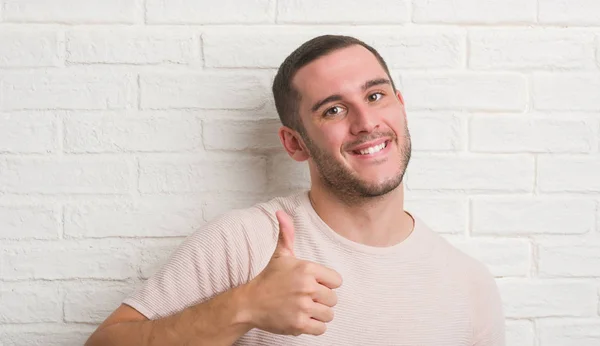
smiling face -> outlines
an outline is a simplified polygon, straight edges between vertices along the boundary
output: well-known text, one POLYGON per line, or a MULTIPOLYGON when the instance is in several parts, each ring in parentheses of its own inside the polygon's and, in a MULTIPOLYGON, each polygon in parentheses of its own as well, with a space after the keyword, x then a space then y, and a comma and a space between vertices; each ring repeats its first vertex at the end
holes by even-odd
MULTIPOLYGON (((299 146, 307 151, 313 184, 315 179, 332 192, 347 199, 381 196, 393 190, 400 185, 410 158, 411 147, 403 101, 400 92, 395 92, 387 74, 375 56, 365 48, 359 45, 355 45, 337 50, 315 60, 298 70, 292 81, 295 88, 301 96, 298 111, 303 127, 299 146)), ((296 159, 300 159, 303 155, 296 155, 296 159)))

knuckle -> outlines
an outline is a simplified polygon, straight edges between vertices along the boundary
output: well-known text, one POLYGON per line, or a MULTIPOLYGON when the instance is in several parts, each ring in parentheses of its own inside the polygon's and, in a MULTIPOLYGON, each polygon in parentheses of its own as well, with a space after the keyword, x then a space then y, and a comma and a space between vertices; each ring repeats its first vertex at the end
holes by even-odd
POLYGON ((315 264, 311 262, 305 261, 300 265, 301 272, 308 275, 314 275, 316 269, 315 268, 315 264))
POLYGON ((304 299, 300 301, 299 306, 300 311, 305 314, 309 313, 311 309, 313 301, 309 299, 304 299))
POLYGON ((297 314, 293 321, 292 322, 292 330, 293 328, 294 332, 297 332, 301 334, 304 329, 306 326, 306 318, 301 314, 297 314))
POLYGON ((314 281, 311 277, 305 276, 299 279, 298 288, 299 289, 301 293, 307 294, 311 294, 315 292, 315 283, 314 281))
POLYGON ((321 323, 319 328, 315 331, 314 335, 321 335, 325 333, 327 329, 327 326, 323 323, 321 323))

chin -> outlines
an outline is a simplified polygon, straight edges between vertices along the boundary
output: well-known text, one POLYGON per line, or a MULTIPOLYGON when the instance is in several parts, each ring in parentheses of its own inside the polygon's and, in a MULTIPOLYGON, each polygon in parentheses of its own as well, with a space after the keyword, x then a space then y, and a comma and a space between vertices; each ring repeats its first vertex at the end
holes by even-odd
POLYGON ((385 195, 395 190, 399 186, 400 186, 403 180, 403 176, 394 175, 383 178, 368 180, 363 180, 357 187, 358 193, 365 197, 377 197, 385 195))
MULTIPOLYGON (((390 183, 390 181, 394 181, 398 179, 399 174, 397 169, 393 172, 385 172, 380 168, 376 168, 367 172, 356 172, 357 176, 367 185, 374 186, 383 186, 390 183)), ((388 171, 392 171, 391 169, 388 171)))

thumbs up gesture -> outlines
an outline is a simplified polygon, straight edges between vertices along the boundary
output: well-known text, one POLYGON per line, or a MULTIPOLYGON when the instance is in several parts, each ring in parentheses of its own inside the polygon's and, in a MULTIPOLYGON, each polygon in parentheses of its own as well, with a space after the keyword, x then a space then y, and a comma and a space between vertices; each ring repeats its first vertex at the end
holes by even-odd
POLYGON ((334 316, 332 307, 337 304, 337 297, 333 289, 338 288, 342 282, 340 274, 333 270, 316 263, 297 259, 294 253, 294 229, 292 219, 283 211, 277 211, 276 216, 279 223, 279 236, 275 250, 268 264, 262 272, 247 284, 248 299, 252 300, 254 305, 251 313, 254 327, 273 333, 297 336, 301 334, 322 335, 326 330, 326 323, 332 321, 334 316))
POLYGON ((281 257, 290 256, 295 257, 294 252, 294 241, 295 233, 292 220, 290 218, 284 211, 279 211, 275 213, 279 223, 279 233, 277 245, 274 253, 272 258, 277 258, 281 257))

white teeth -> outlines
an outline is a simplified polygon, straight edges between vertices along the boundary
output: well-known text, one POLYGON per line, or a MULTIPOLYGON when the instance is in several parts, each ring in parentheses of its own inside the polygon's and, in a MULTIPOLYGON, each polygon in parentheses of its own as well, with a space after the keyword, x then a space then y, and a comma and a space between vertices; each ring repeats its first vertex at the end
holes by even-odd
POLYGON ((380 151, 386 147, 386 143, 385 142, 378 145, 361 150, 358 152, 362 155, 372 154, 380 151))

